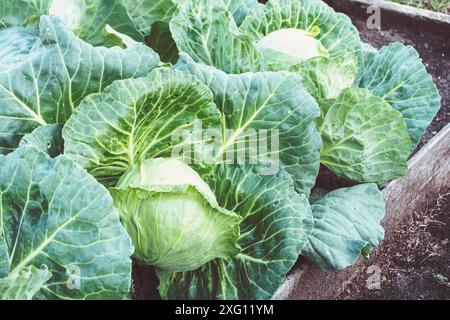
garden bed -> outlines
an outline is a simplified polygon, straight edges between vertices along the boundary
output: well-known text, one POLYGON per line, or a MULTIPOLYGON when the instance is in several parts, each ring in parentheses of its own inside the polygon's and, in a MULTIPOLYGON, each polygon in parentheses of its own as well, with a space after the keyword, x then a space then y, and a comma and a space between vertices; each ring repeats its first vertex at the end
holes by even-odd
MULTIPOLYGON (((446 199, 450 183, 450 130, 448 106, 448 16, 377 0, 327 1, 339 11, 347 12, 362 31, 362 39, 346 14, 337 13, 322 0, 272 0, 264 6, 255 0, 237 1, 215 0, 145 1, 136 8, 125 1, 48 1, 37 7, 26 1, 0 1, 0 188, 2 211, 0 234, 0 300, 48 299, 130 299, 165 299, 250 300, 360 297, 368 264, 358 260, 363 255, 383 273, 383 288, 395 282, 395 269, 423 277, 415 262, 447 254, 446 199), (440 227, 428 235, 417 232, 422 225, 429 226, 434 220, 440 227), (379 11, 372 4, 382 10, 381 30, 366 30, 366 20, 380 28, 379 11), (413 265, 399 265, 396 250, 402 250, 400 258, 413 265), (431 212, 423 206, 428 200, 435 203, 431 212), (430 71, 444 98, 440 112, 441 98, 430 71), (421 137, 436 115, 426 135, 421 137)), ((447 286, 447 261, 421 266, 447 286)))
MULTIPOLYGON (((436 233, 445 233, 444 220, 448 220, 449 212, 448 205, 442 204, 441 196, 447 194, 450 188, 450 166, 448 162, 450 158, 450 100, 448 88, 450 83, 448 71, 450 67, 450 47, 447 40, 450 35, 450 20, 442 19, 441 15, 434 19, 434 15, 422 14, 418 17, 412 16, 409 9, 402 11, 402 6, 388 6, 381 9, 381 30, 369 30, 366 26, 368 4, 375 1, 351 1, 326 1, 337 10, 348 15, 360 33, 362 40, 378 48, 390 42, 397 41, 414 46, 419 53, 438 88, 442 97, 441 108, 428 128, 409 163, 409 170, 407 176, 392 182, 383 190, 387 208, 386 218, 381 222, 386 231, 385 239, 373 256, 369 261, 362 261, 347 269, 331 273, 324 273, 301 258, 277 294, 276 299, 293 299, 380 298, 383 293, 378 290, 368 293, 359 290, 365 288, 368 267, 375 264, 381 266, 381 272, 388 275, 381 279, 381 285, 393 283, 392 270, 382 267, 387 263, 386 252, 390 255, 401 255, 400 251, 404 244, 412 240, 413 234, 401 237, 399 231, 417 222, 420 217, 424 219, 438 210, 442 211, 436 233), (431 212, 424 207, 431 203, 435 202, 441 199, 436 205, 440 207, 431 212)), ((411 276, 403 278, 403 283, 410 284, 416 279, 422 279, 416 291, 434 281, 443 282, 443 287, 437 288, 436 292, 426 293, 429 298, 445 296, 448 292, 445 276, 438 270, 449 270, 445 260, 445 251, 440 260, 432 262, 432 266, 422 265, 409 265, 411 276), (436 271, 434 280, 430 280, 429 275, 431 269, 436 271)), ((332 189, 352 185, 352 182, 337 178, 323 167, 319 179, 320 187, 332 189)), ((387 289, 385 296, 399 297, 396 286, 387 289)), ((441 237, 443 250, 447 250, 446 237, 434 235, 434 239, 441 237)), ((422 252, 417 251, 417 260, 422 252)), ((433 235, 425 234, 430 240, 433 235)), ((418 233, 417 237, 426 236, 418 233)))

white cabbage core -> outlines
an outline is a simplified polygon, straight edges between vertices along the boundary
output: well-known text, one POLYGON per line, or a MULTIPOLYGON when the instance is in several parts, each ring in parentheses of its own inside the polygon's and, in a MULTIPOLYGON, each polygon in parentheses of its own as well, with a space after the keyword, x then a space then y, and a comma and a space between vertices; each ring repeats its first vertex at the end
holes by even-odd
POLYGON ((327 57, 329 56, 328 52, 318 39, 317 40, 314 36, 318 34, 299 29, 290 28, 286 29, 282 29, 272 32, 258 41, 257 47, 260 51, 268 63, 273 64, 280 64, 286 66, 291 66, 316 57, 327 57))

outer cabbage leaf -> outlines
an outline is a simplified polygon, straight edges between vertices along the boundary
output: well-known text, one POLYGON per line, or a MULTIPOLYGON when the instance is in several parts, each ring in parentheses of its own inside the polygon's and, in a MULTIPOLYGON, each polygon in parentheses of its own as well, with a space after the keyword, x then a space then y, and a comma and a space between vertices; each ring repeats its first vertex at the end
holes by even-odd
POLYGON ((0 199, 1 203, 0 240, 3 253, 0 257, 0 266, 7 266, 7 273, 2 275, 8 279, 22 278, 24 273, 32 267, 40 269, 44 265, 52 275, 42 286, 45 277, 39 276, 41 288, 34 298, 45 299, 115 299, 128 297, 131 283, 131 255, 133 248, 129 237, 119 221, 119 216, 113 205, 112 199, 107 190, 83 169, 62 155, 54 159, 32 147, 24 146, 6 156, 0 157, 0 199))
POLYGON ((38 269, 33 266, 29 266, 31 267, 26 268, 13 276, 4 278, 0 278, 0 300, 32 300, 35 295, 44 287, 46 282, 50 279, 52 274, 49 270, 45 269, 38 269))
POLYGON ((0 48, 0 70, 5 70, 13 67, 17 64, 22 62, 23 60, 27 59, 33 46, 39 38, 39 34, 32 29, 26 28, 16 27, 18 28, 11 28, 4 30, 0 30, 0 42, 2 45, 0 48))
POLYGON ((260 55, 252 43, 251 38, 240 33, 232 14, 231 10, 235 9, 234 6, 229 9, 223 0, 200 0, 198 1, 181 1, 170 23, 170 28, 174 39, 179 51, 187 53, 197 62, 201 62, 215 67, 228 73, 238 73, 261 69, 260 65, 262 62, 260 55))
POLYGON ((322 116, 317 123, 324 144, 320 154, 321 162, 337 174, 352 180, 368 182, 382 182, 391 180, 404 175, 407 169, 407 160, 411 150, 407 129, 401 114, 382 99, 371 94, 368 90, 354 87, 344 90, 336 100, 323 100, 319 103, 322 111, 322 116))
MULTIPOLYGON (((159 54, 162 61, 175 64, 179 58, 179 54, 177 46, 171 32, 169 25, 170 19, 168 14, 172 11, 168 11, 167 18, 161 18, 161 14, 154 17, 159 20, 153 23, 151 27, 150 33, 146 38, 146 43, 159 54)), ((233 16, 236 23, 238 26, 242 22, 249 12, 255 8, 259 3, 255 0, 236 1, 234 0, 225 0, 224 4, 233 16)), ((185 0, 177 0, 178 3, 181 3, 185 0)), ((175 7, 173 7, 173 11, 171 14, 175 13, 175 7)), ((149 21, 144 21, 148 25, 149 21)))
MULTIPOLYGON (((153 20, 157 19, 151 26, 150 34, 146 38, 146 43, 160 55, 162 61, 169 62, 173 64, 177 62, 179 55, 178 49, 169 27, 169 23, 173 14, 175 13, 175 7, 171 7, 171 10, 163 10, 164 14, 158 14, 153 17, 153 20)), ((225 0, 224 4, 233 16, 236 23, 238 26, 242 22, 249 12, 255 8, 258 4, 257 0, 247 0, 243 1, 225 0)), ((149 21, 153 21, 148 19, 142 22, 147 26, 149 25, 149 21)), ((176 0, 178 4, 182 3, 185 0, 176 0)), ((166 0, 165 6, 171 2, 166 0)), ((148 34, 148 28, 145 28, 145 29, 148 34)), ((159 3, 163 4, 165 3, 160 1, 159 3)))
POLYGON ((159 62, 158 56, 149 48, 137 44, 127 49, 116 48, 92 47, 74 36, 57 17, 45 17, 41 17, 39 38, 34 44, 27 58, 8 69, 0 71, 0 153, 7 153, 15 149, 23 135, 42 125, 54 123, 64 123, 83 98, 89 94, 102 91, 104 87, 118 79, 143 76, 153 69, 159 62))
POLYGON ((246 17, 249 13, 256 9, 256 7, 260 5, 259 4, 257 0, 244 0, 240 1, 230 0, 223 0, 224 3, 227 8, 227 9, 233 16, 235 22, 237 26, 240 26, 246 17))
POLYGON ((20 26, 29 26, 33 25, 39 21, 39 17, 47 12, 50 5, 53 0, 16 0, 12 1, 8 0, 0 0, 0 12, 2 13, 0 23, 0 28, 4 28, 20 26))
POLYGON ((425 130, 439 109, 440 105, 440 95, 431 77, 427 72, 417 52, 413 47, 404 45, 399 43, 395 43, 382 47, 378 52, 366 51, 364 62, 364 67, 356 84, 362 87, 369 89, 374 94, 381 97, 395 109, 401 112, 406 122, 411 142, 412 149, 414 149, 418 143, 425 130))
POLYGON ((209 181, 220 205, 239 214, 243 219, 240 225, 241 233, 239 241, 242 251, 234 259, 217 259, 194 271, 181 273, 172 273, 158 270, 158 275, 160 279, 160 294, 163 299, 270 299, 281 284, 286 274, 292 267, 312 231, 312 221, 310 207, 305 197, 296 193, 293 188, 292 179, 284 170, 280 170, 276 175, 268 176, 261 176, 255 167, 226 165, 219 166, 209 181))
POLYGON ((63 126, 58 124, 51 124, 36 128, 33 132, 24 136, 20 142, 19 147, 26 146, 26 145, 31 146, 40 151, 46 153, 53 158, 58 156, 64 153, 64 142, 62 138, 62 130, 63 126))
POLYGON ((239 141, 245 139, 250 142, 258 138, 252 132, 266 130, 270 133, 278 129, 278 136, 279 142, 278 151, 272 150, 272 155, 267 155, 259 149, 258 157, 276 158, 279 163, 271 165, 279 165, 288 171, 292 176, 297 191, 302 194, 308 195, 315 181, 319 168, 319 150, 321 146, 320 138, 315 128, 314 121, 318 116, 319 112, 316 102, 301 86, 301 77, 291 73, 283 72, 276 73, 272 72, 248 73, 237 75, 229 75, 212 67, 195 63, 188 57, 183 54, 181 63, 177 67, 188 73, 192 74, 208 85, 214 94, 215 102, 223 114, 222 133, 227 129, 233 129, 233 135, 223 134, 224 139, 217 157, 223 157, 232 148, 239 153, 239 141))
MULTIPOLYGON (((365 42, 361 42, 361 45, 362 55, 364 66, 366 63, 366 59, 371 59, 372 55, 372 54, 376 54, 378 51, 377 49, 370 44, 365 42)), ((363 69, 361 70, 360 68, 360 74, 363 69)), ((358 78, 357 81, 359 81, 358 78)))
POLYGON ((180 0, 159 0, 155 1, 147 0, 122 0, 128 10, 129 15, 132 19, 138 30, 144 35, 149 35, 153 23, 158 22, 163 22, 168 23, 170 20, 174 12, 176 7, 174 3, 180 0))
POLYGON ((109 46, 120 45, 121 43, 105 30, 107 25, 114 28, 117 32, 125 34, 137 41, 142 41, 143 37, 135 26, 126 9, 121 0, 53 0, 49 9, 48 15, 58 15, 76 35, 85 41, 95 45, 102 45, 109 46))
POLYGON ((21 26, 33 26, 39 22, 39 17, 43 15, 55 15, 60 17, 67 27, 73 31, 77 36, 93 45, 104 45, 108 46, 121 45, 121 42, 110 34, 107 33, 105 29, 106 25, 111 25, 114 29, 131 37, 137 41, 142 41, 142 36, 136 28, 121 0, 114 1, 106 0, 16 0, 12 1, 6 0, 0 0, 0 12, 4 12, 3 23, 0 23, 0 28, 4 27, 21 26))
POLYGON ((318 99, 333 99, 339 96, 342 91, 343 90, 352 86, 358 69, 358 61, 349 54, 337 57, 331 57, 330 59, 322 58, 314 58, 301 64, 289 68, 290 71, 299 73, 304 75, 303 84, 314 97, 318 99))
POLYGON ((377 246, 384 236, 383 228, 379 224, 385 213, 384 202, 381 194, 375 184, 364 184, 351 187, 334 190, 312 204, 312 211, 314 218, 314 230, 303 253, 323 270, 328 271, 342 269, 356 262, 360 255, 367 257, 373 248, 377 246))
MULTIPOLYGON (((139 160, 157 157, 171 157, 173 149, 187 142, 172 141, 172 135, 183 130, 194 130, 195 121, 201 120, 204 127, 220 128, 220 113, 214 103, 211 91, 195 77, 173 70, 165 68, 154 69, 146 78, 124 80, 115 82, 102 93, 91 95, 84 100, 64 127, 63 136, 65 143, 65 154, 74 159, 98 179, 107 185, 114 185, 118 178, 139 160)), ((196 141, 191 141, 194 146, 196 141)))

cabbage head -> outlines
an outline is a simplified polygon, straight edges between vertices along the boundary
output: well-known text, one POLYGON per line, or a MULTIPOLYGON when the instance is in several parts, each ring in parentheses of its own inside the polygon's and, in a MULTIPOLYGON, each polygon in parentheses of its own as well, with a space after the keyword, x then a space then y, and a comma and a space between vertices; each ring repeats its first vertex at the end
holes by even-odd
POLYGON ((224 209, 219 206, 213 193, 210 188, 193 169, 179 160, 162 158, 156 158, 142 161, 131 168, 119 181, 116 187, 110 189, 114 202, 120 213, 121 220, 132 240, 135 247, 134 258, 146 264, 153 265, 168 271, 186 271, 193 270, 216 258, 228 258, 234 256, 240 252, 237 242, 239 235, 239 216, 232 212, 224 209))

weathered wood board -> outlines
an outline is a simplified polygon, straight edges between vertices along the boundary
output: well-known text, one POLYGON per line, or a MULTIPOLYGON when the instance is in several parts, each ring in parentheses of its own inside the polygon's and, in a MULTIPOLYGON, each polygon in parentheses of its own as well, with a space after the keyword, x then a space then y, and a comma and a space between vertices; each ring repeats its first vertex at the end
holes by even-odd
MULTIPOLYGON (((398 12, 404 15, 414 17, 414 19, 425 19, 435 21, 435 22, 450 23, 450 15, 414 7, 401 4, 389 1, 381 0, 351 0, 350 1, 363 6, 376 6, 382 9, 387 11, 398 12)), ((350 0, 335 0, 336 1, 348 1, 350 0)))

